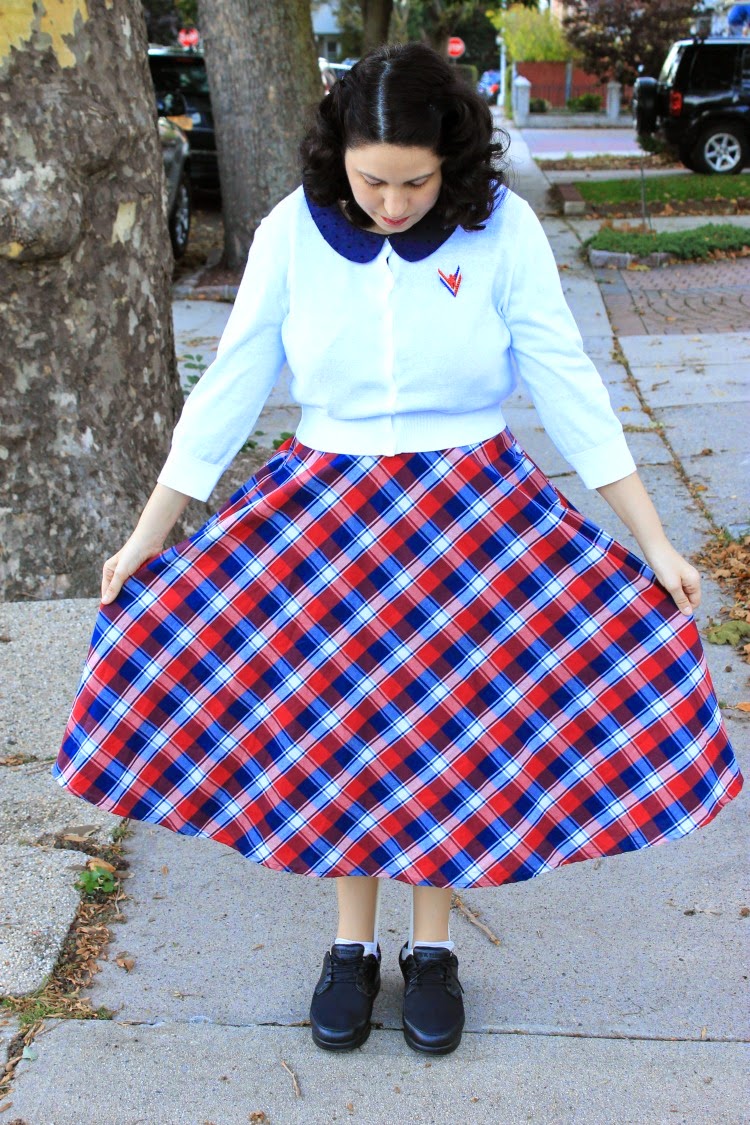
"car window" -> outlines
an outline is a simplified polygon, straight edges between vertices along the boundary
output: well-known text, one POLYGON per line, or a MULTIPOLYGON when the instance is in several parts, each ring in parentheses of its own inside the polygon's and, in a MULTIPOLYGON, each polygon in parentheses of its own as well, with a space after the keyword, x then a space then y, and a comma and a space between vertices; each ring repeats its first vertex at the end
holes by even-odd
POLYGON ((690 77, 690 88, 697 92, 706 91, 730 90, 734 84, 734 70, 736 55, 736 48, 731 45, 711 45, 711 47, 696 50, 690 77))
POLYGON ((742 49, 741 64, 741 87, 744 92, 750 92, 750 47, 746 47, 742 49))
POLYGON ((686 44, 674 43, 670 49, 659 76, 659 82, 672 85, 680 63, 686 51, 686 44))
POLYGON ((150 56, 150 63, 155 87, 160 91, 171 91, 178 90, 187 95, 209 96, 209 87, 205 65, 202 60, 198 61, 192 61, 175 58, 150 56))

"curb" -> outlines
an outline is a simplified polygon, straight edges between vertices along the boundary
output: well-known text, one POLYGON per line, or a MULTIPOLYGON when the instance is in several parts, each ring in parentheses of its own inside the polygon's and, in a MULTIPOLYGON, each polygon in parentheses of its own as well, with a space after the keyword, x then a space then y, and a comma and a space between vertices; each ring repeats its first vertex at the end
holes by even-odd
POLYGON ((619 252, 593 249, 589 249, 588 258, 590 265, 597 268, 610 268, 625 269, 634 264, 650 267, 661 267, 681 261, 678 256, 668 252, 653 252, 645 256, 641 256, 628 252, 619 252))
POLYGON ((233 303, 236 299, 239 287, 238 285, 213 286, 190 285, 185 283, 173 286, 172 293, 173 299, 182 299, 205 300, 233 303))
POLYGON ((585 215, 587 208, 586 202, 575 185, 568 183, 558 183, 551 186, 553 191, 555 191, 562 202, 563 212, 564 215, 585 215))

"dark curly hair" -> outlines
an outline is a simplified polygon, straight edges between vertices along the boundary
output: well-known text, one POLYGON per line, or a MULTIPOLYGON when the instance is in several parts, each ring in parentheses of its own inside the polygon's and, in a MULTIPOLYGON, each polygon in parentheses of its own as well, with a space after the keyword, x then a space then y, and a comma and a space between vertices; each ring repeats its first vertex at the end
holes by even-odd
POLYGON ((382 45, 359 60, 321 100, 300 147, 303 187, 314 203, 324 206, 344 200, 347 213, 355 224, 367 227, 372 221, 355 202, 344 166, 345 149, 371 143, 424 147, 442 157, 442 188, 433 209, 444 227, 461 225, 468 230, 480 230, 493 211, 495 187, 505 179, 498 161, 507 148, 508 138, 503 133, 503 143, 493 143, 493 120, 488 106, 441 55, 423 43, 382 45))

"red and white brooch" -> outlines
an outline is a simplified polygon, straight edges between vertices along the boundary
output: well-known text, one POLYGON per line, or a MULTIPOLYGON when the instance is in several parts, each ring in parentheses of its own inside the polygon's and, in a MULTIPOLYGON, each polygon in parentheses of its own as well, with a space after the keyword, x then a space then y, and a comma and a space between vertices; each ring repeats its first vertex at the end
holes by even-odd
POLYGON ((446 275, 442 270, 438 269, 438 273, 441 281, 450 291, 454 297, 458 294, 462 279, 460 265, 453 274, 446 275))

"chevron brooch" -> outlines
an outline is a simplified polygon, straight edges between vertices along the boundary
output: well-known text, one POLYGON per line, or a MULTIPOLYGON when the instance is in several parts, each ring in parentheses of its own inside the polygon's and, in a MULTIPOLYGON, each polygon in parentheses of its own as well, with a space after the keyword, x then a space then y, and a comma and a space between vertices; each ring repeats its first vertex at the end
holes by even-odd
POLYGON ((454 297, 458 294, 462 279, 460 265, 456 270, 454 274, 447 275, 442 272, 442 270, 438 269, 439 276, 441 281, 450 291, 454 297))

